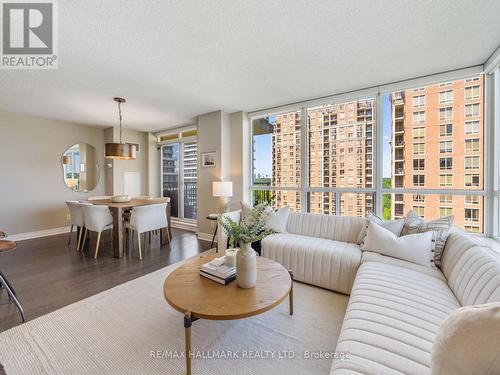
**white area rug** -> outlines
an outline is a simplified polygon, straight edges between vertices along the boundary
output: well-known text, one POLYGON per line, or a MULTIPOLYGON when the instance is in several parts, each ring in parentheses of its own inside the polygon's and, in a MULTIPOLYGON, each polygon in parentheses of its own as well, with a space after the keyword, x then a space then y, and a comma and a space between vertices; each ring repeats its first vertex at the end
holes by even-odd
MULTIPOLYGON (((166 276, 183 262, 181 262, 116 287, 4 332, 0 334, 0 360, 8 375, 47 374, 185 374, 185 363, 183 358, 184 338, 183 315, 171 308, 164 299, 162 287, 166 276)), ((294 283, 294 316, 288 315, 288 300, 269 312, 245 320, 225 321, 197 320, 192 327, 192 343, 195 356, 206 358, 193 358, 193 374, 316 374, 328 374, 333 359, 304 359, 308 352, 334 352, 349 297, 301 283, 294 283), (280 358, 294 355, 293 359, 280 358), (240 357, 229 359, 224 357, 240 357)))

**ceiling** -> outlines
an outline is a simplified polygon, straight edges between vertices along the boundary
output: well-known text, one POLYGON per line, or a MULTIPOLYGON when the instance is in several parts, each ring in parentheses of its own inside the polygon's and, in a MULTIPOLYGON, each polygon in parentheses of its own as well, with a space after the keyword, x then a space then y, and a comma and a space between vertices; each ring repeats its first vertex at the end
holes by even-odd
POLYGON ((0 109, 101 126, 117 124, 117 110, 113 96, 124 96, 128 101, 123 107, 125 128, 153 131, 191 122, 197 115, 219 109, 229 112, 242 110, 251 111, 332 94, 483 63, 500 44, 500 1, 471 0, 364 0, 280 0, 147 0, 65 0, 59 2, 59 69, 51 71, 0 71, 0 109))

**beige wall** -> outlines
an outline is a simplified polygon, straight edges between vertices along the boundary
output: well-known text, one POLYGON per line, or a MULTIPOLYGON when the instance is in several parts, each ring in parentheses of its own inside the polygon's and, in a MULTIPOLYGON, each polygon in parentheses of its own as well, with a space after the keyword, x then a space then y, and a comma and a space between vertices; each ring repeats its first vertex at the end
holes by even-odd
MULTIPOLYGON (((111 195, 124 194, 124 176, 125 172, 141 172, 141 195, 147 195, 149 176, 148 168, 149 148, 149 134, 144 132, 136 131, 127 129, 123 129, 122 136, 124 142, 140 143, 140 152, 137 152, 137 156, 135 160, 108 160, 107 164, 112 164, 111 168, 107 165, 106 167, 112 175, 112 188, 108 188, 108 192, 111 191, 111 195)), ((112 129, 113 133, 113 142, 119 142, 119 128, 116 127, 112 129)), ((107 179, 111 181, 109 174, 107 179)))
POLYGON ((104 160, 104 130, 100 128, 24 115, 10 113, 0 111, 0 229, 10 234, 16 234, 62 227, 67 225, 65 200, 76 199, 84 199, 92 195, 103 195, 105 190, 102 168, 104 160), (66 149, 76 143, 88 143, 96 148, 101 171, 99 182, 95 190, 89 193, 78 193, 71 190, 64 184, 61 156, 66 149))
POLYGON ((203 234, 212 233, 214 222, 205 219, 208 214, 217 212, 219 208, 219 199, 212 196, 212 181, 233 181, 233 196, 230 201, 231 210, 239 209, 241 200, 250 201, 249 182, 250 160, 249 123, 246 112, 238 112, 231 114, 219 111, 198 116, 198 150, 199 154, 198 171, 198 232, 203 234), (213 151, 217 152, 217 166, 213 168, 201 168, 201 153, 213 151))

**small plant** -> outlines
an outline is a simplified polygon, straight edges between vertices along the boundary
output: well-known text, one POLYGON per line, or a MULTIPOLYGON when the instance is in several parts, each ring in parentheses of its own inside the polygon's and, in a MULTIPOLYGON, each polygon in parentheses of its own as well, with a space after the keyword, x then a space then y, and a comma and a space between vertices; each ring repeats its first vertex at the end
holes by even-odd
POLYGON ((261 203, 254 207, 247 217, 246 217, 238 223, 227 216, 219 215, 218 220, 224 231, 229 238, 230 247, 234 247, 236 245, 242 246, 244 244, 248 244, 258 241, 273 232, 266 227, 266 221, 269 211, 270 206, 266 203, 261 203))

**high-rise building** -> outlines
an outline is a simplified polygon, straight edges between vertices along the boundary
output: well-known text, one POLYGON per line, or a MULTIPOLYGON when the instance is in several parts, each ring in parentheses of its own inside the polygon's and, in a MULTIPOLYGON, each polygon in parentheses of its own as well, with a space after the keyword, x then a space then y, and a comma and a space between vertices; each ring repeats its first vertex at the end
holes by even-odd
MULTIPOLYGON (((403 91, 393 92, 391 96, 392 111, 392 188, 433 189, 483 190, 483 76, 452 81, 403 91)), ((392 201, 392 213, 394 217, 402 217, 410 208, 421 216, 430 219, 443 216, 454 215, 454 222, 469 232, 483 232, 483 201, 482 196, 441 194, 394 194, 392 201)))

